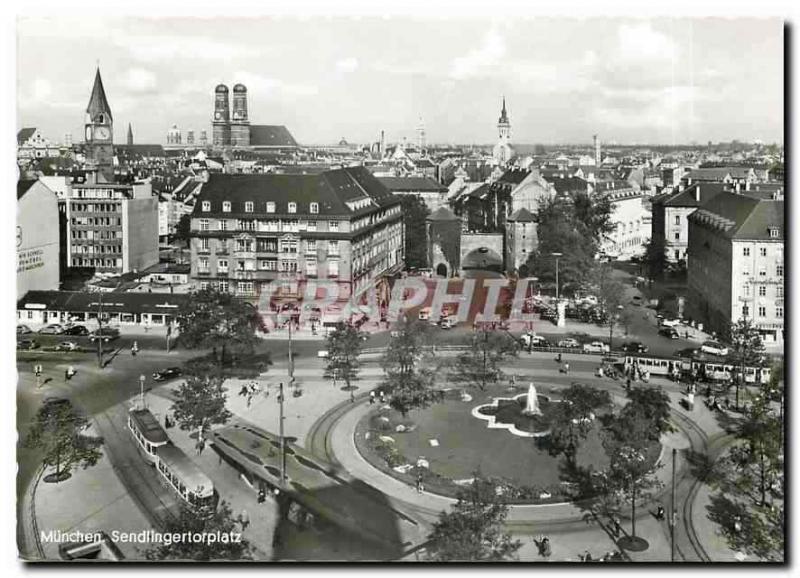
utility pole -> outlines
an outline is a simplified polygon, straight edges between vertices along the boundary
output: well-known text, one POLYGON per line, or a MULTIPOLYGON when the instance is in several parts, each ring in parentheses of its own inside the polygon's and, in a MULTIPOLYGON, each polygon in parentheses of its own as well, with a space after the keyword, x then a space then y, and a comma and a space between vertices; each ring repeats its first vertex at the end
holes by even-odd
POLYGON ((672 483, 671 502, 670 529, 671 553, 671 561, 675 562, 675 527, 677 514, 676 509, 676 464, 677 448, 672 448, 672 483))
POLYGON ((280 382, 279 395, 280 412, 279 417, 279 428, 281 460, 280 467, 280 478, 281 486, 285 488, 286 478, 286 470, 284 426, 284 386, 283 382, 280 382))
POLYGON ((563 254, 558 252, 553 252, 552 254, 556 259, 556 273, 555 277, 556 289, 556 302, 558 303, 560 300, 559 274, 559 259, 563 254))
POLYGON ((97 316, 98 328, 96 338, 97 336, 97 344, 98 348, 97 350, 98 366, 101 370, 103 367, 103 359, 102 361, 103 354, 102 350, 103 346, 102 317, 102 297, 103 293, 101 289, 98 293, 99 294, 98 307, 98 311, 97 316))

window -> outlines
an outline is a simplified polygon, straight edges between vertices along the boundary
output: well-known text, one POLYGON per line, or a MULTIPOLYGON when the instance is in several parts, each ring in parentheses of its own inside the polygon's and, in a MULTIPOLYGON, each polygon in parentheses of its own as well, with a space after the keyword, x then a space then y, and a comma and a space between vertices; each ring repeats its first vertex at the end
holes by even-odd
POLYGON ((767 255, 767 248, 765 247, 761 247, 760 250, 760 256, 762 257, 766 257, 767 255))
POLYGON ((338 255, 339 253, 339 242, 337 241, 329 241, 328 244, 328 254, 331 255, 338 255))
POLYGON ((339 222, 337 221, 330 221, 328 226, 330 231, 333 232, 338 232, 339 228, 339 222))
POLYGON ((784 296, 784 288, 782 285, 778 285, 776 288, 776 297, 781 298, 785 297, 784 296))
POLYGON ((758 316, 761 317, 765 317, 766 315, 766 307, 764 306, 759 306, 758 309, 758 316))
POLYGON ((202 258, 198 259, 198 271, 207 273, 208 271, 208 266, 209 262, 208 258, 202 258))
POLYGON ((237 287, 237 292, 242 295, 252 295, 254 290, 253 286, 253 282, 238 282, 237 287))
POLYGON ((252 202, 246 202, 245 205, 245 212, 251 213, 254 209, 254 203, 252 202))
POLYGON ((675 250, 674 253, 674 258, 675 260, 679 260, 680 258, 680 252, 679 250, 675 250))
POLYGON ((203 290, 207 290, 209 286, 209 283, 207 282, 201 282, 200 285, 200 289, 203 290))
POLYGON ((744 247, 743 250, 743 256, 748 257, 750 256, 750 248, 748 247, 744 247))
POLYGON ((783 265, 778 265, 776 268, 776 274, 777 276, 782 277, 784 274, 784 269, 783 265))
POLYGON ((228 260, 226 259, 220 259, 217 263, 217 269, 219 273, 227 273, 228 271, 228 260))
POLYGON ((227 231, 228 229, 228 222, 225 220, 220 220, 219 223, 219 230, 222 231, 227 231))
POLYGON ((750 295, 750 285, 748 284, 746 284, 743 286, 744 294, 747 297, 751 296, 750 295))
POLYGON ((759 277, 766 277, 766 269, 763 268, 759 270, 759 277))
POLYGON ((231 212, 231 204, 229 201, 225 201, 224 203, 223 201, 222 208, 223 212, 231 212))
POLYGON ((281 239, 280 246, 280 251, 283 253, 297 253, 298 247, 298 241, 295 239, 281 239))
POLYGON ((336 261, 332 261, 328 263, 328 273, 330 277, 337 277, 339 274, 339 263, 336 261))
POLYGON ((306 274, 310 276, 316 276, 317 274, 317 265, 316 261, 310 261, 306 263, 306 274))
POLYGON ((749 313, 749 308, 747 305, 743 305, 742 310, 742 317, 748 317, 749 313))
POLYGON ((311 214, 318 214, 319 210, 319 206, 318 203, 314 202, 310 204, 310 209, 309 209, 311 214))
POLYGON ((199 224, 201 232, 202 231, 208 231, 209 229, 209 220, 207 219, 200 219, 199 224))
POLYGON ((680 225, 680 216, 678 215, 676 215, 674 220, 674 224, 676 225, 680 225))
POLYGON ((206 236, 206 238, 201 238, 200 241, 200 250, 204 251, 208 251, 209 249, 209 240, 206 236))
POLYGON ((776 227, 771 227, 768 229, 770 238, 779 238, 780 234, 780 229, 776 227))
POLYGON ((762 285, 760 287, 759 285, 758 293, 760 297, 765 297, 766 295, 766 286, 762 285))
POLYGON ((307 240, 306 243, 306 252, 309 253, 316 253, 317 248, 316 247, 316 241, 314 240, 307 240))
POLYGON ((307 228, 308 232, 315 232, 317 229, 317 222, 315 221, 308 221, 307 228))
POLYGON ((202 204, 202 211, 205 212, 210 212, 211 208, 211 203, 208 201, 203 201, 202 204))
POLYGON ((779 318, 783 318, 783 307, 776 307, 775 314, 776 317, 779 318))
POLYGON ((267 213, 273 213, 275 212, 275 208, 276 206, 274 202, 268 202, 267 201, 266 206, 267 213))
POLYGON ((681 232, 677 231, 674 234, 674 239, 676 240, 680 240, 680 233, 681 232))
POLYGON ((219 291, 222 292, 228 292, 229 288, 229 286, 228 281, 220 281, 218 285, 219 291))
POLYGON ((296 213, 297 207, 296 203, 294 202, 289 202, 288 205, 288 213, 292 214, 295 213, 296 213))

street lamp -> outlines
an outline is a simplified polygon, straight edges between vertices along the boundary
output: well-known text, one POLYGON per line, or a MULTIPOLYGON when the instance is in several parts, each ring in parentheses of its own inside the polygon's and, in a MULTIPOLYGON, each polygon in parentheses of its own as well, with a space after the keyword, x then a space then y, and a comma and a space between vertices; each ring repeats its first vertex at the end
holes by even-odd
POLYGON ((145 409, 144 398, 144 385, 146 378, 144 374, 139 375, 140 389, 140 401, 141 409, 145 409))
POLYGON ((559 259, 563 254, 559 252, 552 252, 551 255, 555 257, 556 261, 556 276, 555 280, 556 286, 556 300, 558 303, 560 299, 559 278, 559 259))

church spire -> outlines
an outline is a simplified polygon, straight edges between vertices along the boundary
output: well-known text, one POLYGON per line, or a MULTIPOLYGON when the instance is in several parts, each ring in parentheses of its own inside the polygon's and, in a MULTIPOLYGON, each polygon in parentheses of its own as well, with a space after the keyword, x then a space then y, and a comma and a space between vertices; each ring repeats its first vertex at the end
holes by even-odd
POLYGON ((127 141, 128 146, 129 145, 134 145, 132 128, 130 121, 128 124, 127 141))
POLYGON ((113 120, 110 108, 105 93, 100 73, 99 66, 96 71, 96 74, 91 96, 86 112, 92 120, 96 119, 98 114, 102 113, 108 116, 108 122, 113 120))
POLYGON ((499 124, 509 124, 509 122, 507 114, 505 96, 503 96, 503 102, 502 106, 501 115, 498 121, 499 124))

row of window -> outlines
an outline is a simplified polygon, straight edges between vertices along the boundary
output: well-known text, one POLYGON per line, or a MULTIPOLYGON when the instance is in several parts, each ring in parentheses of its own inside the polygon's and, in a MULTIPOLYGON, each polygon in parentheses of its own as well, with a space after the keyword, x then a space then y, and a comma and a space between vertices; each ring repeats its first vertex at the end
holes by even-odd
MULTIPOLYGON (((757 317, 762 317, 762 318, 767 316, 767 308, 763 306, 756 307, 757 317)), ((781 306, 775 308, 775 318, 784 318, 784 308, 781 306)), ((750 315, 750 309, 748 305, 743 305, 742 310, 742 316, 746 318, 750 315)))
POLYGON ((122 218, 100 217, 71 217, 71 225, 86 226, 122 226, 122 218))
MULTIPOLYGON (((758 297, 767 297, 767 285, 758 285, 758 297)), ((784 298, 784 289, 783 285, 777 285, 776 288, 776 298, 784 298)), ((743 287, 745 296, 750 296, 751 290, 751 285, 747 282, 743 287)))
POLYGON ((110 259, 72 258, 72 267, 92 267, 117 268, 122 266, 122 259, 110 259))
MULTIPOLYGON (((235 250, 238 252, 276 252, 294 254, 298 253, 299 243, 298 239, 290 238, 278 241, 262 239, 235 239, 235 250)), ((330 256, 338 256, 340 247, 339 241, 330 239, 327 243, 327 254, 330 256)), ((310 239, 304 241, 306 254, 316 253, 318 247, 317 240, 310 239)), ((199 239, 198 251, 210 251, 210 239, 206 237, 199 239)), ((219 252, 226 252, 228 249, 228 244, 226 238, 219 240, 219 252)))
MULTIPOLYGON (((296 273, 298 270, 298 262, 295 260, 287 260, 263 259, 258 261, 250 260, 238 261, 236 271, 239 272, 255 272, 257 263, 259 271, 278 271, 290 273, 296 273)), ((198 261, 198 273, 202 274, 206 274, 210 273, 210 262, 208 258, 200 258, 198 261)), ((229 274, 229 261, 226 259, 218 259, 216 266, 217 274, 229 274)), ((317 260, 310 259, 305 261, 306 269, 305 267, 306 274, 313 276, 317 276, 317 260)), ((327 261, 327 272, 329 276, 338 276, 340 268, 339 261, 327 261)))
POLYGON ((88 212, 116 212, 119 210, 119 206, 115 203, 81 203, 71 202, 71 211, 88 212))
MULTIPOLYGON (((297 232, 302 231, 317 232, 317 221, 305 221, 301 222, 296 220, 272 221, 266 221, 250 219, 239 219, 236 223, 236 230, 271 232, 297 232)), ((225 231, 229 231, 229 222, 226 220, 214 220, 215 229, 211 229, 212 221, 208 219, 200 219, 198 223, 200 231, 208 231, 212 230, 225 231)), ((328 221, 327 232, 339 232, 339 221, 328 221)))
MULTIPOLYGON (((782 264, 775 267, 775 275, 779 277, 783 277, 784 273, 784 267, 782 264)), ((759 270, 758 276, 761 278, 767 278, 767 269, 762 267, 759 270)), ((742 275, 746 277, 750 276, 749 268, 746 265, 742 270, 742 275)))
MULTIPOLYGON (((751 256, 751 247, 743 247, 743 257, 747 257, 751 256)), ((767 247, 759 247, 759 253, 761 257, 767 257, 767 247)), ((778 247, 776 253, 778 258, 782 258, 783 251, 782 247, 778 247)))
POLYGON ((101 245, 97 246, 91 245, 73 245, 71 248, 71 252, 75 254, 117 254, 122 252, 122 247, 119 245, 101 245))
POLYGON ((121 231, 105 231, 71 230, 71 239, 99 239, 104 240, 121 238, 121 231))
MULTIPOLYGON (((309 214, 319 214, 319 205, 316 201, 309 203, 309 214)), ((249 201, 244 203, 244 212, 251 213, 255 211, 255 202, 249 201)), ((291 214, 296 213, 298 206, 296 202, 289 202, 287 205, 287 213, 291 214)), ((276 213, 276 202, 266 202, 266 213, 276 213)), ((203 201, 201 205, 201 210, 204 212, 211 212, 211 201, 203 201)), ((222 204, 222 212, 231 212, 232 208, 232 203, 228 201, 224 201, 222 204)))

